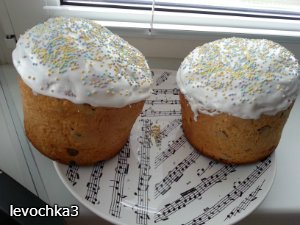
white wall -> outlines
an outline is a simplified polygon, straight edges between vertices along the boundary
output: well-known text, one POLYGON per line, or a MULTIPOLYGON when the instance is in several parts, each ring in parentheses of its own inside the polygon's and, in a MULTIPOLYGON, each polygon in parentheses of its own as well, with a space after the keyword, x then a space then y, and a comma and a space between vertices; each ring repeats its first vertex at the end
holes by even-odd
POLYGON ((12 28, 7 10, 4 0, 0 0, 0 65, 3 64, 10 62, 11 60, 10 54, 11 50, 8 49, 8 47, 5 42, 5 34, 9 34, 14 33, 14 32, 12 28))
MULTIPOLYGON (((7 49, 4 43, 4 39, 2 38, 0 38, 0 65, 3 64, 8 63, 8 62, 5 57, 5 56, 9 54, 7 51, 7 49)), ((0 37, 4 37, 4 34, 1 27, 0 28, 0 37)))
POLYGON ((14 123, 11 116, 11 112, 9 110, 7 100, 4 92, 2 88, 3 82, 4 73, 1 67, 0 70, 0 169, 7 173, 9 175, 16 180, 33 193, 37 195, 29 169, 24 156, 22 147, 15 128, 14 123))
POLYGON ((47 11, 43 10, 43 8, 45 1, 41 0, 2 0, 5 2, 9 15, 11 21, 16 35, 18 36, 23 33, 28 29, 37 24, 38 23, 42 22, 47 19, 47 11))

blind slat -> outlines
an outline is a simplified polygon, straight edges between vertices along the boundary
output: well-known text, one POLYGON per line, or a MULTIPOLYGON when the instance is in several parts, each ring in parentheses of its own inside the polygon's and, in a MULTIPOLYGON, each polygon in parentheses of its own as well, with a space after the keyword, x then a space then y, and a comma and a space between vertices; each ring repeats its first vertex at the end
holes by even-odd
POLYGON ((229 1, 217 0, 187 0, 183 2, 182 0, 61 0, 61 4, 72 5, 93 6, 116 7, 150 9, 154 2, 155 10, 185 12, 202 13, 206 12, 207 13, 227 14, 229 13, 237 15, 260 16, 279 18, 289 18, 300 19, 300 1, 296 0, 284 0, 286 1, 278 0, 233 0, 229 1))

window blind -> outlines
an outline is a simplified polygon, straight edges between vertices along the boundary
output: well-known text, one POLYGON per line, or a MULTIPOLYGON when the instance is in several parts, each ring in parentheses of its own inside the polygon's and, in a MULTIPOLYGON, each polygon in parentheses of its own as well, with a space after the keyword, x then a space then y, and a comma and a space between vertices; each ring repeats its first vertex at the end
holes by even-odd
POLYGON ((219 15, 243 16, 254 17, 258 17, 280 19, 287 19, 300 20, 300 1, 296 0, 240 0, 222 1, 224 0, 187 0, 185 1, 179 0, 117 0, 61 0, 62 5, 92 6, 97 7, 108 7, 130 9, 151 10, 154 5, 154 11, 176 12, 195 13, 219 15))
POLYGON ((199 33, 213 34, 213 35, 222 33, 246 35, 280 37, 289 37, 294 38, 298 43, 300 35, 300 1, 296 0, 233 0, 229 1, 217 0, 110 0, 45 0, 45 4, 44 9, 47 10, 49 17, 60 16, 72 16, 88 18, 97 21, 103 25, 112 28, 129 35, 136 34, 145 37, 150 35, 155 36, 168 37, 172 36, 171 32, 183 38, 198 38, 199 33))

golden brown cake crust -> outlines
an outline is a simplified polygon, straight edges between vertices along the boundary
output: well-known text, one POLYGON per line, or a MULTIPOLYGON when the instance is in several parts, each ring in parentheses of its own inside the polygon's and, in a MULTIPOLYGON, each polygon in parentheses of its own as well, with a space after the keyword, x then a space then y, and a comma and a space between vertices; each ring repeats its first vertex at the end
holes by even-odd
POLYGON ((260 118, 256 120, 250 119, 243 119, 223 113, 213 116, 207 115, 199 112, 196 122, 194 119, 194 115, 187 101, 181 93, 180 98, 182 114, 182 124, 184 133, 191 145, 203 154, 216 160, 231 164, 240 164, 251 163, 263 159, 272 153, 278 145, 284 125, 289 115, 292 106, 285 110, 273 116, 264 115, 260 118))
POLYGON ((144 101, 132 104, 122 108, 115 108, 93 107, 87 104, 75 104, 67 100, 59 99, 42 95, 35 95, 29 87, 20 79, 19 83, 23 100, 24 120, 24 125, 26 134, 31 143, 42 153, 46 156, 54 160, 67 164, 73 162, 79 165, 90 165, 98 161, 109 159, 116 155, 126 143, 129 137, 133 124, 144 106, 144 101))

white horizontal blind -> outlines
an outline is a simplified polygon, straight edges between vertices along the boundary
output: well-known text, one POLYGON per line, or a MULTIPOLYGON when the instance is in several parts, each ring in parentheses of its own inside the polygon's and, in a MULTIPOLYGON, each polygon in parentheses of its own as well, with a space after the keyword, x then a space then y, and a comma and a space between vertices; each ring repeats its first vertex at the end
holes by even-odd
POLYGON ((131 8, 150 9, 150 8, 152 4, 153 0, 61 0, 61 4, 64 5, 78 5, 87 6, 110 7, 131 8))
POLYGON ((178 0, 61 0, 61 5, 74 5, 89 6, 112 7, 142 9, 151 9, 151 7, 154 3, 155 10, 172 11, 210 13, 229 13, 239 15, 268 16, 287 18, 300 18, 300 4, 299 0, 284 0, 286 1, 278 0, 233 0, 229 1, 219 0, 184 0, 186 1, 178 0))
MULTIPOLYGON (((229 1, 217 0, 187 0, 183 2, 182 0, 61 0, 61 5, 76 5, 87 6, 110 7, 122 9, 132 9, 144 11, 147 16, 144 22, 148 23, 150 18, 150 34, 153 28, 159 29, 186 30, 201 31, 223 30, 219 28, 224 26, 223 32, 242 33, 259 33, 262 31, 255 31, 245 30, 245 28, 260 29, 264 29, 271 30, 266 32, 271 35, 295 36, 297 34, 285 31, 297 31, 300 20, 300 0, 288 0, 284 1, 278 0, 233 0, 229 1), (286 32, 276 32, 282 30, 286 32), (236 28, 242 28, 237 31, 236 28)), ((126 20, 132 18, 134 22, 142 22, 129 16, 126 20)), ((121 16, 118 22, 125 22, 121 16)), ((144 28, 145 26, 140 24, 140 28, 144 28)), ((129 26, 134 27, 136 24, 129 26)))
MULTIPOLYGON (((184 7, 201 7, 208 8, 210 7, 234 9, 243 9, 248 11, 251 10, 265 10, 270 11, 274 10, 285 11, 299 11, 299 6, 300 4, 298 0, 242 0, 232 0, 228 1, 220 0, 187 0, 183 1, 179 0, 156 0, 157 4, 166 5, 172 5, 184 7)), ((101 1, 95 0, 99 2, 101 1)))
POLYGON ((182 35, 202 33, 217 34, 223 33, 228 34, 251 35, 271 37, 292 37, 298 44, 300 40, 300 8, 300 1, 294 0, 234 0, 228 1, 214 0, 130 0, 45 0, 49 16, 74 16, 83 17, 100 21, 102 25, 118 29, 120 28, 140 30, 144 30, 144 35, 158 36, 165 33, 176 32, 182 35))

